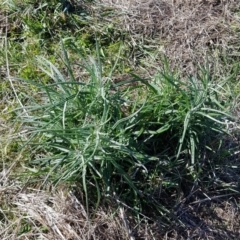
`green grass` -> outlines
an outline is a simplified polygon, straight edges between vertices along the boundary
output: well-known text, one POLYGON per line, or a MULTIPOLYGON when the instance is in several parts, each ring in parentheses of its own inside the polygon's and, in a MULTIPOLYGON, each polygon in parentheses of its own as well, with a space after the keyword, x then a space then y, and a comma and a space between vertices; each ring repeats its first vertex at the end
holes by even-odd
MULTIPOLYGON (((92 58, 86 59, 76 46, 75 49, 84 64, 80 67, 87 73, 83 80, 76 79, 66 50, 63 43, 62 48, 66 72, 64 76, 58 68, 45 58, 39 57, 37 61, 40 69, 51 79, 47 85, 44 81, 22 80, 25 88, 34 89, 39 95, 25 95, 29 102, 17 111, 22 111, 21 123, 25 125, 30 138, 25 144, 30 145, 33 153, 28 164, 34 168, 34 174, 46 177, 45 181, 49 178, 56 184, 61 181, 75 183, 84 190, 87 206, 91 203, 97 208, 102 198, 116 194, 124 202, 141 213, 147 214, 146 206, 151 209, 157 208, 160 214, 165 215, 168 211, 160 201, 162 192, 179 192, 181 183, 185 182, 193 186, 196 182, 200 182, 204 164, 203 155, 206 151, 211 151, 211 144, 217 135, 227 134, 225 120, 234 120, 229 113, 230 107, 229 97, 232 93, 228 89, 227 81, 216 82, 206 69, 199 68, 199 74, 197 78, 189 77, 186 81, 174 75, 167 65, 154 76, 147 80, 141 78, 133 74, 132 79, 116 84, 102 74, 104 67, 100 58, 96 59, 92 58), (36 157, 40 151, 42 157, 36 157)), ((178 204, 178 196, 171 204, 178 204)), ((113 73, 113 68, 109 74, 113 73)))
MULTIPOLYGON (((105 9, 96 13, 89 11, 83 17, 76 14, 61 15, 61 5, 59 1, 43 2, 34 1, 28 2, 6 1, 4 7, 9 15, 9 20, 13 25, 11 30, 6 36, 6 41, 0 57, 1 62, 7 62, 9 74, 15 77, 1 83, 0 88, 4 100, 0 105, 2 112, 1 118, 11 123, 7 127, 17 134, 2 142, 6 146, 2 152, 4 164, 11 164, 16 153, 18 162, 13 174, 15 178, 34 186, 38 183, 43 187, 49 183, 53 186, 64 185, 84 195, 87 212, 91 213, 113 201, 125 206, 139 222, 142 216, 155 220, 161 217, 161 222, 168 226, 176 219, 175 212, 179 205, 194 195, 194 200, 202 198, 212 191, 215 195, 233 193, 238 191, 237 187, 220 180, 222 168, 232 168, 236 165, 226 165, 226 159, 231 159, 236 148, 228 148, 225 143, 236 134, 228 129, 228 121, 239 129, 237 121, 233 114, 239 104, 239 84, 235 84, 239 77, 239 67, 235 60, 224 53, 220 54, 222 58, 213 63, 206 60, 207 64, 196 67, 194 74, 187 74, 171 68, 170 61, 158 48, 157 40, 152 39, 135 46, 131 35, 118 27, 115 17, 112 23, 97 18, 112 13, 112 9, 105 9), (225 62, 224 68, 219 69, 220 63, 225 62), (140 50, 141 55, 135 59, 140 50)), ((19 235, 32 230, 30 224, 23 222, 19 235)))

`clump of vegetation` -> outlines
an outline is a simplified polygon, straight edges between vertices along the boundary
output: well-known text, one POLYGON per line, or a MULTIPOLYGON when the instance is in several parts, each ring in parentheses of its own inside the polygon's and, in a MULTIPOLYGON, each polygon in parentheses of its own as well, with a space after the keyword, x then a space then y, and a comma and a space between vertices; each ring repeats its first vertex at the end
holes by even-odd
POLYGON ((86 239, 106 237, 109 231, 114 231, 113 239, 123 239, 146 235, 151 239, 177 235, 170 227, 178 229, 179 236, 186 239, 185 229, 190 228, 200 238, 203 231, 213 234, 213 226, 208 226, 210 230, 204 230, 201 223, 205 215, 198 214, 197 209, 209 201, 230 197, 238 204, 239 179, 238 108, 239 85, 235 84, 239 76, 236 51, 237 45, 228 36, 229 31, 237 35, 240 28, 236 28, 237 7, 224 3, 215 5, 207 1, 203 10, 211 6, 206 14, 200 11, 200 3, 171 5, 168 1, 146 4, 134 2, 128 8, 125 0, 121 12, 118 5, 106 0, 103 4, 88 1, 81 3, 71 2, 73 7, 70 12, 58 1, 46 2, 6 1, 4 7, 7 14, 3 15, 6 25, 1 62, 5 63, 6 73, 0 76, 7 81, 1 82, 1 94, 3 101, 0 106, 3 114, 0 119, 11 131, 0 130, 5 137, 1 140, 3 162, 2 166, 3 195, 7 197, 7 189, 11 189, 13 195, 8 202, 1 200, 2 233, 6 239, 36 235, 48 238, 76 238, 84 232, 86 239), (180 44, 174 18, 193 11, 197 12, 194 19, 189 16, 178 23, 184 37, 180 44), (204 23, 198 35, 192 25, 187 28, 186 23, 197 21, 197 16, 204 23), (49 219, 61 219, 60 215, 72 220, 66 224, 64 220, 52 226, 49 219), (209 27, 209 17, 219 13, 214 29, 209 27), (177 45, 180 53, 178 60, 172 51, 177 45), (177 33, 177 38, 166 35, 166 29, 171 29, 170 33, 177 33), (162 22, 154 22, 157 13, 161 16, 162 22), (125 232, 118 233, 119 223, 125 232), (94 229, 90 221, 98 222, 94 229), (149 18, 139 19, 143 13, 149 18), (15 209, 15 214, 9 210, 9 206, 15 209), (203 51, 196 50, 201 44, 203 51), (212 56, 216 57, 216 61, 212 62, 212 56), (224 14, 223 9, 232 15, 224 14), (33 209, 28 198, 32 199, 33 209), (111 214, 105 216, 107 209, 111 214), (190 227, 193 221, 196 226, 190 227), (41 204, 36 202, 39 197, 41 204), (11 181, 15 187, 11 188, 11 181), (114 215, 119 211, 119 216, 114 215))
MULTIPOLYGON (((134 74, 133 79, 115 84, 108 78, 102 76, 103 67, 100 58, 95 62, 91 57, 82 67, 86 73, 85 80, 76 80, 67 53, 63 47, 65 65, 69 78, 65 77, 51 62, 42 58, 38 58, 38 65, 50 78, 52 82, 48 84, 40 81, 27 80, 28 86, 34 85, 41 97, 33 98, 29 96, 32 102, 22 107, 25 112, 21 121, 26 124, 30 137, 27 144, 32 144, 33 154, 29 163, 32 167, 38 165, 38 174, 43 175, 47 172, 46 178, 50 178, 56 182, 63 181, 78 183, 78 187, 84 190, 87 204, 91 201, 97 202, 97 207, 102 196, 117 194, 121 200, 133 208, 136 207, 147 214, 146 207, 153 208, 159 207, 159 212, 163 214, 161 201, 161 192, 177 192, 182 185, 188 184, 185 194, 189 194, 193 185, 197 183, 201 184, 200 176, 203 170, 209 175, 204 167, 206 163, 203 154, 211 149, 210 145, 214 140, 216 134, 221 135, 226 131, 225 120, 232 120, 228 113, 229 105, 228 98, 231 93, 224 90, 228 86, 226 81, 216 83, 210 76, 207 70, 201 70, 198 79, 192 78, 183 81, 178 76, 174 76, 166 65, 166 69, 150 79, 144 80, 134 74), (39 152, 46 152, 40 158, 35 156, 39 152), (128 82, 136 85, 125 86, 128 82)), ((177 205, 178 195, 171 203, 177 205)))

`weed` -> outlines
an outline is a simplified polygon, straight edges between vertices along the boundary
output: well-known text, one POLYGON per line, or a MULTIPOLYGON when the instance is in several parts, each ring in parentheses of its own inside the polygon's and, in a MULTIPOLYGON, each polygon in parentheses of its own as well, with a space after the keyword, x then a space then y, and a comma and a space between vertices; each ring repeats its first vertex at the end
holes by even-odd
MULTIPOLYGON (((214 4, 209 1, 189 3, 180 0, 173 4, 168 1, 154 2, 104 1, 100 3, 89 1, 70 1, 75 6, 72 12, 63 10, 60 1, 6 1, 0 7, 1 47, 0 53, 1 73, 0 89, 1 101, 0 131, 1 157, 0 216, 3 223, 0 227, 0 234, 7 238, 39 238, 56 239, 63 238, 90 239, 111 238, 132 239, 132 235, 151 239, 165 237, 178 238, 177 230, 184 240, 190 237, 180 231, 187 226, 191 233, 197 231, 197 237, 205 237, 206 230, 201 221, 207 220, 198 210, 203 205, 209 207, 206 203, 228 199, 228 209, 238 208, 239 177, 239 121, 231 115, 239 116, 239 53, 238 34, 239 30, 238 11, 239 1, 224 1, 214 4), (169 232, 169 225, 176 229, 169 232), (64 193, 59 190, 64 185, 64 193)), ((232 232, 217 234, 221 239, 236 237, 237 231, 231 229, 232 232)), ((213 227, 208 224, 208 235, 214 236, 213 227)))
POLYGON ((80 182, 85 194, 87 204, 97 197, 96 209, 102 196, 115 193, 120 196, 120 200, 125 202, 131 206, 137 207, 140 212, 147 208, 157 207, 162 215, 166 214, 164 205, 157 203, 161 198, 160 190, 166 192, 177 191, 183 182, 198 182, 202 171, 203 155, 216 134, 221 135, 226 131, 225 119, 231 119, 231 115, 227 113, 228 102, 223 105, 219 99, 228 98, 227 92, 223 91, 226 81, 215 83, 207 70, 201 68, 197 79, 191 77, 183 81, 171 73, 166 62, 164 71, 158 74, 147 81, 134 74, 134 81, 140 84, 126 88, 123 83, 117 85, 112 83, 110 78, 105 78, 102 74, 104 66, 99 57, 97 61, 91 59, 82 58, 83 68, 87 73, 88 78, 83 81, 76 81, 67 52, 63 46, 64 63, 67 70, 68 79, 49 61, 44 58, 38 58, 38 67, 52 79, 53 83, 47 84, 30 80, 27 84, 36 86, 42 94, 41 100, 32 98, 31 104, 23 106, 27 114, 20 120, 26 123, 26 127, 31 135, 28 144, 36 145, 33 152, 47 152, 47 155, 40 158, 32 157, 31 165, 36 165, 40 168, 38 174, 48 173, 46 177, 52 179, 56 184, 60 181, 80 182), (127 111, 122 109, 127 106, 127 111), (94 195, 93 185, 96 190, 94 195), (134 94, 134 98, 130 97, 134 94))

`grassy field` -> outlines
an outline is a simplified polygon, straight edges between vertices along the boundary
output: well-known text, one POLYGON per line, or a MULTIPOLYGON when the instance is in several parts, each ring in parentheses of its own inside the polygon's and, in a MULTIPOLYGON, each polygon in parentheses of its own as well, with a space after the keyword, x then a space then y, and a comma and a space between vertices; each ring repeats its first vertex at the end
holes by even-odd
POLYGON ((66 1, 6 0, 0 6, 0 111, 0 147, 1 151, 0 174, 0 239, 115 239, 240 239, 240 234, 240 144, 239 128, 240 65, 240 4, 238 0, 206 1, 167 0, 155 1, 100 0, 66 1))

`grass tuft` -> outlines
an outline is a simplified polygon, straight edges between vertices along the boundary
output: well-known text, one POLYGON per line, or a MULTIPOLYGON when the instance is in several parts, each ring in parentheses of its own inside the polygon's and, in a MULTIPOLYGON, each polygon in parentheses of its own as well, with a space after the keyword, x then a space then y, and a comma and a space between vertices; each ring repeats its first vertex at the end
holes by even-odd
POLYGON ((121 0, 87 1, 72 1, 69 9, 60 1, 29 1, 7 0, 0 5, 0 97, 0 144, 1 148, 0 173, 0 235, 4 239, 141 239, 186 239, 190 238, 239 239, 239 171, 239 41, 239 0, 207 1, 131 1, 121 0))
MULTIPOLYGON (((32 84, 41 94, 41 98, 31 98, 31 103, 24 107, 27 114, 21 119, 26 125, 30 137, 28 142, 34 150, 29 164, 37 167, 38 171, 33 173, 58 183, 62 181, 76 183, 84 190, 87 206, 94 204, 97 209, 101 199, 106 196, 120 196, 120 200, 132 207, 137 207, 137 212, 147 212, 145 208, 157 208, 161 215, 170 214, 163 204, 158 201, 162 198, 162 192, 178 191, 182 183, 188 182, 192 184, 202 180, 199 177, 204 163, 203 154, 207 151, 211 151, 211 144, 214 140, 216 134, 220 136, 226 132, 226 120, 234 120, 229 111, 229 104, 227 100, 230 93, 223 90, 228 85, 226 81, 216 83, 207 70, 200 68, 198 78, 189 77, 187 81, 175 76, 169 69, 166 61, 164 69, 147 81, 133 74, 133 79, 116 84, 112 82, 111 78, 103 77, 104 66, 99 59, 82 59, 82 67, 89 77, 82 81, 75 79, 67 51, 63 46, 64 63, 67 72, 64 76, 57 67, 43 57, 38 57, 38 67, 51 79, 49 84, 38 82, 31 80, 25 81, 31 89, 32 84), (36 151, 46 153, 39 157, 35 156, 36 151)), ((177 204, 176 198, 172 204, 177 204)))

